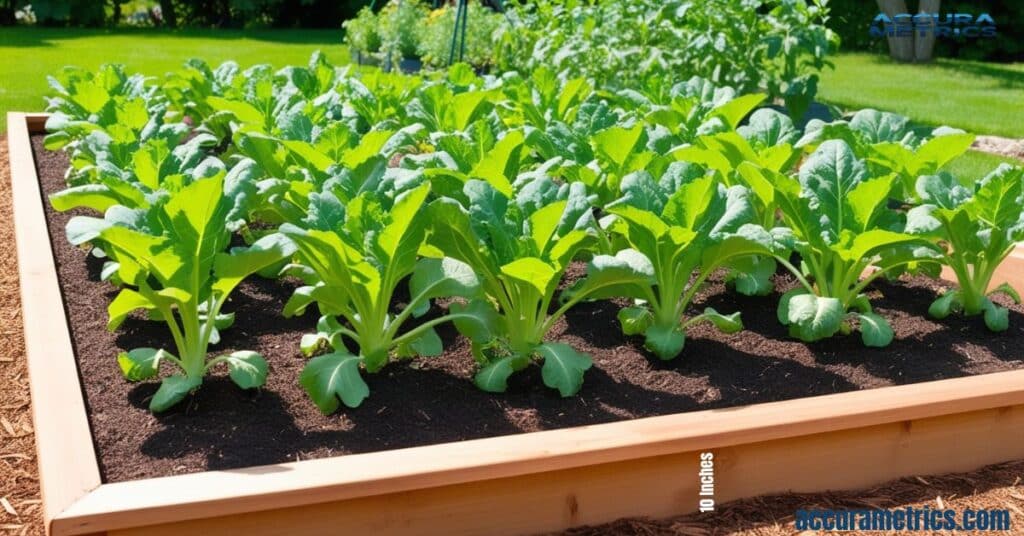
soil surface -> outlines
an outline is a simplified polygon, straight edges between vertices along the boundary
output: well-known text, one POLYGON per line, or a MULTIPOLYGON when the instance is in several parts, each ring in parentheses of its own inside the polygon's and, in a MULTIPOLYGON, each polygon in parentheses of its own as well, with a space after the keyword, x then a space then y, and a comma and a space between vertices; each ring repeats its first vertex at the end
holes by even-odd
MULTIPOLYGON (((621 304, 605 301, 579 305, 550 335, 594 356, 580 395, 564 399, 543 384, 538 366, 512 376, 507 394, 486 394, 471 383, 474 365, 467 342, 448 327, 439 331, 448 350, 443 356, 392 363, 379 373, 365 376, 372 395, 358 408, 323 417, 296 383, 304 361, 298 350, 301 334, 314 330, 315 315, 285 320, 279 313, 294 287, 292 283, 254 278, 241 285, 228 305, 238 319, 213 352, 247 349, 261 352, 272 369, 265 388, 244 392, 231 383, 222 369, 206 379, 201 389, 173 410, 155 417, 146 408, 157 382, 129 383, 122 378, 115 359, 118 352, 138 347, 168 347, 171 343, 164 324, 131 318, 114 334, 106 331, 106 307, 115 294, 114 287, 98 280, 102 261, 67 243, 63 227, 74 213, 59 214, 47 208, 50 230, 104 481, 111 482, 200 471, 233 468, 591 424, 641 417, 749 404, 1024 368, 1024 309, 1013 305, 1008 332, 988 333, 980 318, 951 318, 937 323, 923 316, 942 284, 925 278, 878 284, 870 291, 876 311, 890 319, 898 338, 887 349, 865 349, 857 334, 809 345, 790 339, 774 314, 779 293, 762 299, 736 296, 715 281, 700 293, 693 309, 711 306, 722 312, 742 311, 747 330, 728 336, 703 325, 691 330, 683 356, 665 363, 642 350, 642 339, 622 336, 615 317, 621 304)), ((48 194, 63 188, 67 156, 42 150, 42 136, 33 137, 41 183, 48 194)), ((781 276, 776 281, 779 292, 791 287, 793 281, 781 276)))

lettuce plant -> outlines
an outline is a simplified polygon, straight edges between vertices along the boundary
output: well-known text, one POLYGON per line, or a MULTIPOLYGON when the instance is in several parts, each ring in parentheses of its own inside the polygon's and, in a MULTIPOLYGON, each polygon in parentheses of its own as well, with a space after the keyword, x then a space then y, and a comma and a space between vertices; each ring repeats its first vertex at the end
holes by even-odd
POLYGON ((578 292, 552 312, 557 288, 565 270, 576 255, 593 242, 593 216, 585 187, 580 184, 558 186, 549 179, 537 178, 510 196, 484 181, 469 180, 464 187, 468 208, 448 197, 432 202, 429 211, 433 227, 428 242, 444 253, 468 264, 479 277, 486 298, 450 306, 454 313, 472 312, 487 321, 483 323, 455 322, 458 329, 472 341, 473 352, 481 367, 475 378, 476 385, 485 391, 500 392, 506 390, 508 377, 536 360, 543 361, 542 375, 545 385, 558 390, 562 396, 569 396, 581 389, 584 373, 592 364, 589 356, 578 352, 567 344, 545 341, 547 334, 571 306, 588 296, 585 292, 578 292))
POLYGON ((986 326, 994 332, 1008 329, 1008 310, 993 303, 990 299, 991 294, 1002 292, 1020 304, 1020 296, 1008 283, 1003 283, 990 292, 994 271, 1024 237, 1024 169, 1003 164, 976 184, 973 192, 957 183, 956 179, 947 173, 919 177, 916 191, 925 204, 908 211, 908 231, 939 239, 942 251, 939 261, 951 269, 956 276, 959 288, 946 292, 929 307, 929 314, 936 318, 944 318, 954 311, 970 316, 983 314, 986 326))
POLYGON ((175 354, 165 349, 139 348, 119 354, 118 362, 125 377, 132 382, 158 376, 162 362, 170 363, 180 371, 165 378, 150 402, 150 411, 159 412, 172 407, 201 385, 203 377, 216 366, 226 364, 232 381, 246 389, 264 385, 268 365, 258 353, 250 351, 237 351, 207 360, 208 346, 218 339, 218 331, 231 323, 233 316, 223 314, 222 309, 234 289, 248 276, 290 255, 291 245, 274 237, 268 237, 246 248, 225 253, 230 237, 225 225, 231 205, 223 193, 223 174, 196 181, 182 189, 157 210, 152 223, 160 231, 146 232, 119 225, 112 225, 99 232, 97 239, 103 242, 105 250, 117 261, 119 278, 127 285, 110 304, 108 328, 113 331, 135 310, 148 310, 150 318, 165 321, 174 340, 175 354))
POLYGON ((777 255, 777 260, 791 270, 801 285, 782 296, 778 309, 778 320, 789 327, 792 336, 808 342, 820 340, 840 332, 849 334, 856 322, 866 346, 884 347, 892 341, 893 331, 885 319, 874 312, 863 290, 875 279, 912 267, 934 253, 927 240, 904 233, 901 215, 887 207, 896 177, 891 175, 870 179, 864 162, 857 159, 849 146, 843 140, 829 140, 820 145, 801 167, 798 180, 779 175, 776 199, 785 223, 791 230, 792 246, 802 259, 802 270, 792 266, 786 258, 777 255), (871 275, 860 279, 867 267, 876 268, 871 275))
POLYGON ((941 127, 928 132, 912 128, 908 118, 897 114, 869 109, 863 109, 855 113, 849 120, 839 120, 828 123, 813 118, 807 125, 804 136, 796 143, 796 147, 812 148, 824 140, 839 139, 847 143, 858 158, 866 160, 869 172, 874 175, 895 173, 898 178, 893 194, 894 198, 917 203, 915 184, 919 176, 937 173, 939 169, 968 150, 975 136, 947 127, 941 127))
POLYGON ((315 353, 326 342, 331 352, 312 358, 298 380, 320 410, 327 415, 339 408, 339 400, 349 407, 358 407, 370 392, 360 373, 360 368, 371 374, 382 369, 392 357, 433 356, 442 354, 442 342, 433 327, 448 321, 472 323, 479 321, 472 311, 456 310, 403 331, 410 318, 424 314, 432 298, 457 296, 467 298, 475 297, 480 286, 472 268, 452 258, 416 258, 428 228, 424 203, 430 190, 429 184, 423 184, 398 195, 393 202, 373 192, 363 193, 344 205, 330 192, 311 195, 311 211, 304 228, 290 224, 281 225, 280 233, 296 244, 298 261, 303 267, 308 285, 298 288, 283 310, 286 317, 304 312, 307 306, 315 302, 323 316, 318 324, 318 333, 303 337, 302 352, 308 355, 315 353), (395 315, 389 309, 400 283, 410 276, 410 301, 395 315))
POLYGON ((755 225, 745 225, 752 215, 748 191, 741 187, 726 188, 710 176, 689 177, 684 174, 666 173, 658 183, 645 171, 628 177, 624 184, 625 196, 606 210, 615 217, 609 226, 611 231, 624 239, 628 248, 620 251, 614 256, 599 255, 589 264, 587 276, 572 290, 590 298, 625 297, 636 300, 638 304, 621 310, 618 316, 623 332, 628 335, 644 335, 646 348, 663 360, 675 358, 683 350, 687 328, 699 322, 708 321, 727 334, 742 330, 741 314, 722 315, 710 307, 690 319, 685 318, 694 295, 713 272, 732 259, 753 254, 770 254, 772 239, 764 229, 755 225))

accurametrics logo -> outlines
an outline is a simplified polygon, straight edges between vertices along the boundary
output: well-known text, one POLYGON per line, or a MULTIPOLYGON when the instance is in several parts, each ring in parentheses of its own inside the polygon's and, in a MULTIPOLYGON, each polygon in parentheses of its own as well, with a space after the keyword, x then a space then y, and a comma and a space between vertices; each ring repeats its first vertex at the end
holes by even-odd
POLYGON ((869 32, 872 37, 910 37, 916 35, 922 37, 933 35, 938 38, 990 38, 998 36, 998 28, 994 19, 987 13, 982 13, 976 16, 968 13, 920 13, 916 14, 902 13, 891 16, 881 12, 872 22, 869 32))

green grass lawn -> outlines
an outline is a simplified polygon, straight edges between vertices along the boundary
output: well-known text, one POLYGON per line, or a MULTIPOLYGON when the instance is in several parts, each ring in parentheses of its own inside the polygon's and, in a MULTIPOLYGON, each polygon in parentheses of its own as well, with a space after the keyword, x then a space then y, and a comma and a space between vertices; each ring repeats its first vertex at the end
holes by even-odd
MULTIPOLYGON (((934 126, 947 125, 978 134, 996 135, 1024 139, 1024 64, 999 64, 938 58, 934 64, 920 65, 897 64, 880 55, 849 53, 834 57, 835 69, 827 69, 821 74, 818 99, 848 110, 874 108, 906 115, 917 124, 934 126)), ((945 167, 949 171, 967 182, 979 179, 1003 162, 1020 164, 1020 161, 976 151, 970 151, 945 167)))
POLYGON ((916 123, 934 126, 947 125, 975 133, 1024 138, 1024 63, 1000 64, 946 59, 938 59, 934 64, 916 65, 896 64, 884 56, 864 54, 842 54, 834 58, 835 70, 827 69, 822 73, 818 99, 847 109, 873 108, 907 115, 916 123))
POLYGON ((6 130, 6 111, 42 111, 46 104, 42 97, 47 91, 45 75, 59 71, 65 64, 94 69, 104 63, 124 63, 130 71, 158 76, 177 68, 188 58, 198 57, 213 65, 229 59, 237 61, 244 67, 259 63, 269 63, 277 67, 294 64, 305 64, 312 52, 318 49, 324 52, 333 64, 348 63, 347 49, 341 45, 342 30, 262 30, 258 31, 202 30, 167 31, 150 29, 134 30, 91 30, 48 28, 0 28, 0 56, 3 66, 0 70, 0 133, 6 130))

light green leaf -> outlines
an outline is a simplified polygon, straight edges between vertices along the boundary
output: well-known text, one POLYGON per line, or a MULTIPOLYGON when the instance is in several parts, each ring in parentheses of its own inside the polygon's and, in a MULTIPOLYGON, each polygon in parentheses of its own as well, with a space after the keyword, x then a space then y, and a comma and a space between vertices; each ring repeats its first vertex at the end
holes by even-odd
POLYGON ((107 325, 108 331, 114 331, 120 326, 130 313, 138 309, 151 310, 155 309, 156 305, 148 298, 134 290, 127 288, 123 288, 108 306, 108 315, 109 319, 107 325))
POLYGON ((312 358, 300 374, 299 382, 323 414, 331 414, 339 408, 339 398, 347 407, 356 408, 369 396, 369 389, 360 374, 361 357, 341 352, 336 352, 312 358))
POLYGON ((1010 297, 1015 303, 1020 304, 1021 302, 1021 297, 1019 293, 1008 283, 1004 282, 987 294, 991 296, 997 293, 1002 293, 1010 297))
POLYGON ((617 315, 618 320, 621 326, 623 334, 629 336, 638 335, 645 332, 650 326, 653 321, 653 316, 648 308, 640 306, 633 306, 621 309, 617 315))
POLYGON ((494 393, 504 392, 507 388, 507 380, 514 371, 512 364, 513 357, 506 356, 492 362, 481 369, 474 377, 474 383, 483 391, 494 393))
POLYGON ((180 402, 191 392, 199 387, 203 379, 188 377, 180 374, 176 374, 165 378, 151 400, 149 407, 150 411, 156 413, 165 411, 180 402))
POLYGON ((856 315, 859 320, 859 327, 864 345, 870 347, 884 347, 889 345, 893 339, 894 333, 889 323, 882 317, 874 313, 860 313, 856 315))
POLYGON ((563 343, 544 343, 537 347, 537 351, 544 359, 542 370, 543 382, 549 387, 557 389, 563 397, 573 396, 582 388, 584 372, 592 366, 592 360, 588 355, 578 352, 568 345, 563 343))
POLYGON ((259 353, 251 351, 236 351, 225 356, 224 359, 228 365, 229 369, 229 376, 235 384, 244 389, 249 389, 264 386, 268 371, 268 366, 266 361, 259 353))
POLYGON ((827 297, 819 297, 812 294, 797 294, 789 297, 786 307, 787 313, 787 322, 790 326, 790 334, 806 342, 812 342, 832 336, 840 330, 843 320, 844 309, 841 301, 835 298, 827 297))
POLYGON ((948 317, 951 312, 962 307, 960 295, 960 291, 956 290, 951 290, 946 292, 932 303, 929 307, 928 312, 932 318, 941 319, 948 317))
POLYGON ((501 271, 504 276, 512 280, 525 284, 534 289, 541 295, 545 295, 547 291, 547 287, 551 284, 558 273, 551 265, 536 257, 526 257, 511 262, 502 266, 501 271))
POLYGON ((654 324, 649 327, 645 332, 645 348, 653 353, 662 360, 671 360, 678 356, 684 348, 686 337, 685 333, 681 330, 677 324, 665 326, 661 326, 654 324))
POLYGON ((138 348, 129 351, 119 353, 117 360, 122 373, 127 380, 132 381, 138 381, 148 379, 156 376, 159 370, 160 361, 170 355, 170 354, 161 349, 147 348, 138 348))
POLYGON ((454 302, 449 307, 449 312, 458 331, 463 335, 477 343, 486 343, 496 338, 501 329, 500 324, 501 320, 497 311, 484 299, 475 299, 465 304, 454 302))
POLYGON ((762 94, 747 94, 734 99, 712 110, 711 115, 719 116, 726 122, 728 126, 734 129, 739 125, 740 121, 762 102, 768 97, 762 94))
POLYGON ((422 300, 427 300, 439 297, 455 297, 472 298, 478 295, 480 290, 480 283, 477 275, 471 266, 461 261, 449 257, 439 258, 424 258, 419 260, 411 277, 409 285, 411 295, 422 300))
POLYGON ((997 305, 985 298, 983 306, 984 310, 984 321, 989 330, 996 332, 1001 332, 1007 330, 1009 325, 1008 309, 997 305))
POLYGON ((710 322, 720 331, 727 334, 731 334, 741 331, 744 327, 741 319, 740 312, 733 313, 728 315, 724 315, 718 312, 713 308, 707 307, 700 316, 701 320, 706 320, 710 322))

